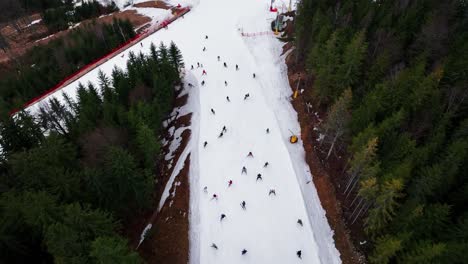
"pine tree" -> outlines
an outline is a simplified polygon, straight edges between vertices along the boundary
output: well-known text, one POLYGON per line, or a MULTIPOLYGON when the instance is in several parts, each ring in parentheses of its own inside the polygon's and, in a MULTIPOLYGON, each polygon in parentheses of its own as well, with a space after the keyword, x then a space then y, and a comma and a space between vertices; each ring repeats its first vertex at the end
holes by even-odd
POLYGON ((404 263, 414 264, 419 263, 439 263, 438 258, 443 255, 443 254, 446 249, 446 245, 443 243, 434 243, 430 241, 419 241, 412 247, 408 249, 408 253, 405 254, 399 258, 399 262, 404 263))
POLYGON ((18 151, 23 151, 31 148, 38 145, 44 138, 43 133, 40 128, 32 117, 25 112, 22 111, 17 114, 15 118, 11 117, 5 118, 0 124, 0 134, 1 132, 0 142, 2 149, 3 155, 7 154, 8 155, 18 151))
POLYGON ((117 226, 112 217, 108 214, 98 210, 92 210, 87 207, 82 207, 76 203, 63 207, 64 213, 63 218, 53 224, 49 225, 45 233, 45 243, 49 252, 53 255, 55 262, 60 263, 90 263, 89 254, 91 250, 91 242, 96 238, 100 236, 105 236, 114 234, 114 230, 117 226))
POLYGON ((77 196, 79 189, 79 180, 72 175, 67 171, 77 168, 77 151, 73 145, 64 141, 63 139, 57 136, 51 135, 45 141, 42 145, 31 149, 25 152, 16 153, 9 161, 13 175, 16 177, 15 186, 21 189, 42 190, 52 194, 56 195, 63 200, 68 201, 77 196))
POLYGON ((350 166, 348 170, 349 179, 345 188, 344 194, 351 193, 359 180, 363 175, 370 174, 366 177, 375 177, 375 170, 378 169, 373 167, 376 165, 376 155, 378 143, 378 138, 374 137, 369 140, 366 145, 365 145, 355 153, 350 161, 350 166))
POLYGON ((385 235, 387 236, 379 237, 376 241, 375 249, 369 257, 370 263, 385 264, 389 263, 392 258, 396 256, 397 252, 401 250, 403 246, 401 239, 389 235, 385 235))
POLYGON ((154 168, 156 156, 159 152, 160 146, 152 130, 144 123, 140 123, 138 127, 136 138, 137 145, 141 154, 143 158, 144 162, 146 168, 154 168))
POLYGON ((180 69, 184 67, 184 64, 182 56, 179 49, 178 48, 172 40, 169 49, 169 56, 170 60, 173 65, 174 68, 177 69, 178 73, 180 73, 180 69))
POLYGON ((341 93, 338 89, 338 85, 336 76, 339 64, 341 64, 338 43, 339 42, 338 37, 339 37, 338 32, 335 31, 327 42, 323 50, 320 55, 317 59, 316 68, 314 71, 316 78, 314 85, 314 93, 317 97, 321 103, 326 103, 336 98, 341 93))
POLYGON ((361 69, 363 63, 365 58, 367 48, 367 44, 365 41, 365 31, 358 31, 353 37, 350 42, 346 47, 342 59, 342 63, 339 67, 337 76, 340 81, 339 85, 344 89, 354 85, 358 79, 361 69))
POLYGON ((351 118, 350 111, 350 107, 352 99, 352 93, 350 89, 346 89, 342 95, 329 110, 325 124, 323 126, 324 133, 327 139, 332 137, 330 147, 328 151, 327 158, 328 159, 332 152, 337 142, 343 140, 344 137, 347 136, 348 130, 348 125, 351 118))
POLYGON ((99 237, 92 242, 90 256, 94 259, 95 263, 100 264, 114 263, 127 264, 134 264, 143 263, 138 253, 130 251, 128 248, 127 241, 119 237, 111 237, 107 236, 105 237, 99 237))
POLYGON ((365 222, 365 232, 371 235, 375 235, 382 231, 382 230, 392 219, 395 214, 395 211, 398 205, 397 199, 402 197, 403 184, 401 180, 397 178, 385 181, 381 186, 381 189, 375 201, 373 208, 369 210, 369 214, 365 222))

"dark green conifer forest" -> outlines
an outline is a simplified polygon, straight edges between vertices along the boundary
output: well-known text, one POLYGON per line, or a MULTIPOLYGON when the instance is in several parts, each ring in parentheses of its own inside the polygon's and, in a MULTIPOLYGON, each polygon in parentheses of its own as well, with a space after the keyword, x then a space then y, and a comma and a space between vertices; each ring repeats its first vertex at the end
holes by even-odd
POLYGON ((295 63, 304 67, 313 82, 305 90, 306 97, 328 112, 320 131, 325 135, 323 144, 329 156, 340 150, 349 158, 343 172, 339 191, 346 196, 345 205, 350 208, 346 218, 349 225, 360 224, 368 241, 366 246, 369 263, 466 263, 468 247, 468 175, 466 169, 468 165, 468 2, 461 0, 440 1, 436 0, 354 0, 301 0, 295 22, 295 63))
POLYGON ((162 44, 157 49, 153 44, 149 55, 131 53, 127 62, 127 72, 115 67, 109 77, 100 71, 98 83, 80 84, 76 99, 65 94, 60 98, 53 98, 40 111, 40 115, 33 117, 22 111, 15 118, 4 118, 0 124, 0 143, 2 149, 0 163, 0 263, 142 263, 142 259, 129 246, 127 241, 122 235, 122 228, 137 214, 151 205, 154 186, 157 175, 161 143, 162 124, 172 110, 175 97, 175 87, 180 85, 180 70, 183 65, 181 54, 173 42, 169 48, 162 44))
POLYGON ((14 109, 21 109, 24 103, 43 94, 65 78, 70 75, 76 72, 84 66, 103 56, 135 36, 132 24, 127 20, 117 20, 112 23, 108 24, 91 23, 79 28, 73 30, 64 37, 55 39, 44 45, 37 46, 28 51, 25 55, 15 59, 11 62, 8 67, 4 66, 0 67, 0 113, 5 114, 14 109))

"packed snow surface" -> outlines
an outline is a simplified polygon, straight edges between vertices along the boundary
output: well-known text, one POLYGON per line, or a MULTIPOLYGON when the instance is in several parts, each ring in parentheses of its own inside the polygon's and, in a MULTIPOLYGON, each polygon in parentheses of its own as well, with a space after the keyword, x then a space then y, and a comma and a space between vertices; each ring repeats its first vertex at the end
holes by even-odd
MULTIPOLYGON (((288 83, 281 42, 272 35, 244 38, 239 32, 267 32, 275 15, 269 11, 269 1, 261 0, 202 0, 193 2, 192 11, 170 25, 168 29, 159 31, 134 46, 95 69, 62 90, 73 97, 78 83, 96 82, 99 69, 109 75, 114 65, 124 68, 129 51, 149 53, 150 42, 158 44, 162 41, 167 45, 173 40, 181 50, 185 63, 186 81, 194 85, 190 92, 190 107, 192 111, 191 140, 175 166, 175 171, 181 170, 186 156, 191 153, 190 170, 190 263, 215 264, 248 263, 254 264, 325 263, 341 263, 332 238, 333 234, 328 224, 304 157, 302 142, 292 145, 288 141, 291 132, 299 134, 300 130, 296 114, 289 101, 291 90, 288 83), (242 201, 246 201, 246 210, 241 208, 242 201), (275 189, 276 195, 268 195, 271 189, 275 189), (245 165, 248 174, 240 173, 245 165), (227 130, 219 137, 224 125, 227 130), (244 255, 240 254, 244 248, 248 252, 244 255), (300 249, 302 260, 296 255, 300 249), (262 180, 257 180, 257 174, 261 174, 262 180), (219 249, 211 248, 214 242, 219 249), (221 221, 221 214, 226 214, 225 218, 221 221), (198 69, 197 62, 204 66, 198 69), (245 94, 251 95, 244 101, 245 94), (296 223, 300 218, 303 225, 296 223), (246 156, 252 151, 253 157, 246 156), (230 179, 234 183, 228 187, 230 179), (218 199, 212 199, 214 193, 218 199), (202 75, 204 69, 208 74, 202 75), (269 165, 264 167, 266 161, 269 165)), ((159 206, 163 206, 177 174, 173 174, 159 206)), ((34 112, 40 104, 36 104, 27 109, 34 112)), ((279 10, 288 3, 277 2, 279 10)), ((61 91, 54 94, 60 98, 61 91)))

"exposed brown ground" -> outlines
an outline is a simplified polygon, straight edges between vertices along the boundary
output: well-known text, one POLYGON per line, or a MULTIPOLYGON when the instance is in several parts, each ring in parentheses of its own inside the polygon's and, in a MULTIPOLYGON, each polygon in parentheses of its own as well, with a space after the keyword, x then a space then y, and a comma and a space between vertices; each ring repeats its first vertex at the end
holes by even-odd
MULTIPOLYGON (((342 206, 334 184, 333 177, 338 177, 342 169, 343 163, 342 159, 337 159, 333 157, 326 163, 322 163, 323 153, 319 148, 316 140, 318 135, 314 128, 320 124, 321 120, 316 116, 312 112, 319 111, 319 116, 323 112, 314 107, 310 114, 307 111, 306 98, 301 95, 292 101, 293 106, 297 112, 301 128, 301 138, 303 142, 306 154, 306 160, 310 167, 313 177, 313 181, 316 188, 322 205, 326 212, 327 220, 334 232, 334 238, 336 246, 341 255, 341 259, 343 263, 364 263, 365 259, 356 249, 350 236, 350 232, 344 220, 342 206)), ((293 64, 293 52, 287 58, 289 80, 291 87, 297 87, 298 72, 301 76, 305 76, 301 66, 293 64)), ((311 89, 311 84, 306 85, 306 81, 301 80, 300 88, 311 89)), ((308 84, 312 81, 307 80, 308 84)))
MULTIPOLYGON (((25 54, 30 49, 35 46, 47 44, 51 40, 66 36, 72 29, 63 30, 52 35, 45 25, 42 21, 36 24, 27 27, 29 21, 33 21, 41 18, 40 14, 33 14, 28 18, 20 19, 19 25, 21 29, 20 33, 9 24, 0 25, 0 31, 7 41, 10 47, 7 53, 0 49, 0 65, 9 61, 13 58, 19 57, 25 54)), ((135 10, 127 10, 123 12, 117 12, 95 19, 99 23, 111 23, 113 18, 124 19, 128 19, 136 29, 152 20, 150 18, 137 13, 135 10)), ((92 22, 92 19, 83 21, 77 28, 92 22)))
MULTIPOLYGON (((152 223, 153 227, 148 236, 138 250, 138 251, 147 263, 152 264, 184 264, 188 263, 189 253, 189 239, 188 235, 189 229, 189 181, 190 153, 184 162, 184 167, 176 177, 173 183, 180 182, 178 186, 174 184, 171 188, 170 193, 176 188, 175 197, 169 196, 160 212, 156 211, 160 198, 176 164, 187 144, 189 140, 191 132, 188 128, 181 135, 182 139, 179 148, 175 151, 171 169, 169 166, 169 162, 161 161, 161 168, 155 190, 153 211, 146 212, 139 216, 135 217, 135 221, 127 227, 127 236, 130 237, 132 247, 136 247, 141 232, 148 223, 152 223)), ((191 113, 180 117, 169 123, 168 128, 175 126, 175 130, 181 127, 185 127, 190 125, 191 117, 191 113)), ((186 95, 177 99, 176 108, 185 104, 188 96, 186 95)), ((175 138, 166 131, 165 139, 170 142, 175 138)), ((163 151, 163 157, 169 150, 169 144, 167 144, 163 151)))
POLYGON ((166 9, 166 10, 170 8, 171 6, 166 3, 167 2, 161 1, 146 1, 148 2, 144 2, 132 5, 135 7, 146 8, 157 8, 166 9))

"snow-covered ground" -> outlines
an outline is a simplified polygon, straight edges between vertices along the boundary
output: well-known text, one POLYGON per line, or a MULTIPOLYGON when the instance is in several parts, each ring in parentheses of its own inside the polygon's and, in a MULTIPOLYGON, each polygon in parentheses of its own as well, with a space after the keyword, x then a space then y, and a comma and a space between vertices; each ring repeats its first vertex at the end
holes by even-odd
MULTIPOLYGON (((274 15, 268 11, 269 0, 195 0, 192 11, 169 26, 169 30, 161 30, 142 41, 143 48, 138 43, 120 55, 115 57, 66 87, 64 91, 73 96, 79 82, 97 81, 98 69, 110 74, 114 65, 124 67, 129 51, 148 53, 151 42, 157 43, 174 41, 182 51, 186 65, 187 81, 195 85, 190 92, 189 108, 193 111, 191 140, 183 155, 191 153, 190 174, 191 201, 190 230, 190 262, 198 264, 265 263, 341 263, 332 238, 333 234, 326 219, 305 160, 302 142, 292 145, 288 143, 289 130, 300 133, 297 116, 288 99, 291 93, 287 78, 284 57, 280 57, 282 43, 270 34, 246 39, 239 32, 263 32, 268 30, 274 15), (222 138, 218 138, 223 125, 228 129, 222 138), (202 76, 202 68, 197 68, 198 61, 208 73, 202 76), (246 201, 246 210, 241 209, 241 201, 246 201), (295 255, 299 249, 302 253, 302 260, 295 255), (240 174, 243 166, 247 169, 248 174, 240 174), (276 195, 269 195, 269 189, 275 189, 276 195), (255 181, 259 172, 264 180, 255 181), (213 194, 218 194, 218 200, 211 200, 213 194), (220 214, 225 214, 226 218, 220 222, 220 214), (228 180, 233 180, 233 185, 228 187, 228 180), (303 226, 297 224, 298 218, 302 220, 303 226), (210 246, 216 242, 217 251, 210 246), (244 255, 240 254, 243 249, 249 251, 244 255), (246 157, 251 150, 254 157, 246 157), (244 101, 247 92, 251 96, 244 101), (206 185, 208 193, 202 192, 206 185), (264 169, 265 161, 270 164, 264 169), (202 80, 206 82, 204 86, 200 84, 202 80), (268 127, 271 133, 264 132, 268 127), (236 63, 240 69, 235 71, 236 63), (205 140, 209 145, 203 147, 205 140), (230 103, 225 99, 229 95, 230 103), (211 114, 212 108, 217 114, 211 114), (222 65, 227 62, 227 69, 222 65), (196 69, 190 70, 192 64, 196 69), (256 72, 256 78, 251 77, 256 72)), ((33 112, 37 110, 37 104, 28 108, 33 112)), ((175 164, 175 172, 184 164, 175 164)))

